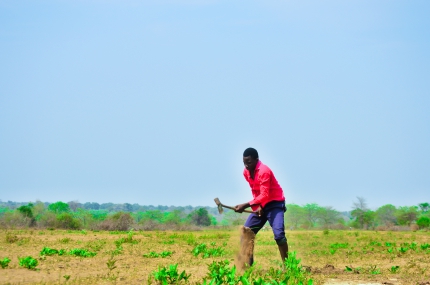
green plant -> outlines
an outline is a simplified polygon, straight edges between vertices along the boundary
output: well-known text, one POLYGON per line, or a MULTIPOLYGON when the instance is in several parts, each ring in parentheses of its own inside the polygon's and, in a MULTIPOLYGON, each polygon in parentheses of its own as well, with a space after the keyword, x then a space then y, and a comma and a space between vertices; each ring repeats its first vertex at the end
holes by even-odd
POLYGON ((63 278, 65 278, 66 282, 69 280, 71 276, 69 275, 64 275, 63 278))
POLYGON ((77 248, 69 251, 68 254, 71 255, 82 257, 92 257, 96 255, 98 253, 87 251, 89 250, 77 248))
POLYGON ((0 260, 0 265, 3 269, 7 267, 11 260, 7 257, 6 257, 2 260, 0 260))
POLYGON ((330 248, 335 249, 344 248, 348 248, 349 244, 347 243, 332 243, 334 244, 330 244, 330 248))
POLYGON ((229 267, 229 263, 228 259, 223 261, 215 262, 215 261, 208 265, 208 269, 209 271, 207 275, 206 279, 210 280, 209 284, 237 284, 240 277, 236 276, 236 268, 235 266, 231 267, 229 267))
POLYGON ((91 241, 86 244, 86 248, 87 248, 95 252, 96 252, 100 251, 102 247, 106 244, 106 241, 104 240, 94 240, 96 241, 91 241))
POLYGON ((63 249, 58 250, 49 248, 47 247, 45 247, 41 250, 40 255, 43 256, 50 256, 56 254, 60 255, 64 255, 65 254, 65 250, 63 249))
POLYGON ((430 247, 430 244, 426 243, 422 244, 420 246, 422 250, 425 250, 430 247))
POLYGON ((398 272, 400 268, 400 266, 392 266, 389 270, 390 272, 394 274, 398 272))
POLYGON ((138 243, 138 240, 134 240, 133 237, 133 232, 131 231, 129 231, 126 237, 123 237, 119 239, 114 242, 117 247, 121 246, 124 243, 129 243, 134 244, 138 243))
POLYGON ((177 268, 178 264, 175 264, 164 267, 159 267, 157 271, 153 271, 152 274, 155 280, 162 284, 162 285, 171 284, 176 284, 182 281, 187 281, 190 276, 190 274, 186 274, 185 270, 180 273, 178 272, 177 268))
POLYGON ((164 251, 160 253, 158 253, 151 251, 150 253, 142 255, 144 256, 143 257, 152 258, 163 257, 161 258, 169 257, 171 256, 173 252, 168 251, 164 251))
POLYGON ((112 276, 111 275, 112 270, 113 270, 118 267, 115 265, 117 260, 115 258, 114 260, 114 255, 111 255, 111 256, 106 263, 107 266, 109 271, 108 272, 108 277, 112 276))
POLYGON ((381 273, 379 267, 378 269, 376 265, 370 265, 367 271, 368 271, 368 273, 373 275, 377 275, 381 273))
POLYGON ((70 242, 72 240, 70 238, 66 237, 67 238, 63 238, 59 240, 60 243, 64 243, 65 244, 70 242))
POLYGON ((399 250, 398 251, 403 254, 407 252, 409 249, 408 247, 401 247, 397 249, 399 250))
POLYGON ((372 241, 368 244, 371 246, 381 246, 383 245, 379 242, 375 241, 372 241))
POLYGON ((197 255, 201 254, 203 258, 213 257, 222 256, 224 253, 224 249, 221 247, 214 247, 215 245, 215 243, 211 243, 212 248, 209 248, 205 243, 201 243, 201 244, 196 245, 192 251, 192 254, 195 256, 199 256, 197 255))
POLYGON ((28 269, 35 269, 38 264, 38 261, 30 256, 26 256, 28 257, 19 258, 19 266, 24 267, 28 269))
POLYGON ((187 235, 185 238, 185 240, 188 245, 196 245, 197 243, 194 235, 190 234, 191 235, 187 235))
POLYGON ((347 272, 351 272, 359 274, 361 271, 361 267, 357 267, 355 268, 351 266, 352 267, 346 266, 345 271, 347 272))

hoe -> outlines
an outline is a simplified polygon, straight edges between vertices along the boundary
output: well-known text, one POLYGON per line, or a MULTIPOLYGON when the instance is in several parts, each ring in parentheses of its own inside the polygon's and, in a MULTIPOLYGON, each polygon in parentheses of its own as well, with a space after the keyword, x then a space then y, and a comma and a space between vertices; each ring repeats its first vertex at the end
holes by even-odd
MULTIPOLYGON (((219 213, 222 214, 223 212, 223 207, 226 208, 234 210, 236 208, 222 204, 218 198, 215 198, 214 200, 217 206, 219 213)), ((256 213, 254 212, 249 210, 245 210, 242 212, 251 213, 256 213)))

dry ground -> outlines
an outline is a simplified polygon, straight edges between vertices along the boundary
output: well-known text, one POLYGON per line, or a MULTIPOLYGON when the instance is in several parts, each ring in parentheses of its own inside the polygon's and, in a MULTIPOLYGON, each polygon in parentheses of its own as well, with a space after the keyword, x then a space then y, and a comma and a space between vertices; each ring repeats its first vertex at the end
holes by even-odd
MULTIPOLYGON (((116 268, 110 272, 107 263, 116 247, 115 243, 118 239, 127 237, 127 233, 119 233, 84 231, 36 230, 0 230, 0 260, 7 257, 12 260, 7 268, 0 270, 0 284, 147 284, 148 276, 160 266, 178 263, 178 271, 184 270, 192 275, 189 280, 190 284, 201 283, 207 272, 207 265, 213 261, 229 260, 233 265, 239 242, 239 230, 211 230, 192 232, 134 232, 133 239, 137 243, 124 243, 122 253, 114 257, 116 268), (39 254, 43 247, 62 249, 84 248, 98 252, 95 257, 83 258, 66 255, 62 256, 57 255, 42 257, 39 254), (195 244, 213 242, 225 249, 224 257, 209 258, 195 257, 190 253, 195 244), (36 270, 31 270, 20 267, 18 263, 18 257, 31 256, 37 258, 39 262, 36 270), (142 256, 151 252, 173 251, 173 256, 164 258, 148 258, 142 256)), ((395 232, 349 231, 289 231, 287 235, 291 251, 296 251, 301 263, 310 274, 315 284, 430 284, 430 248, 422 249, 421 245, 430 243, 430 232, 395 232), (408 247, 406 243, 415 248, 402 253, 397 249, 408 247), (399 266, 398 270, 390 269, 394 266, 399 266), (388 248, 393 248, 392 253, 388 252, 388 248), (346 267, 350 267, 350 271, 346 271, 346 267), (392 247, 385 244, 391 243, 392 247)), ((273 240, 271 231, 264 231, 257 235, 255 247, 256 268, 261 271, 265 271, 272 267, 278 268, 280 263, 277 247, 273 240)))

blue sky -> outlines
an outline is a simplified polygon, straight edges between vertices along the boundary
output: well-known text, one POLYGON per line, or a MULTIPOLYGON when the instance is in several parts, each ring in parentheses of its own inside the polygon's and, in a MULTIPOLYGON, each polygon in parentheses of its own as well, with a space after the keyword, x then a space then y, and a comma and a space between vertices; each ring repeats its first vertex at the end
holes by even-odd
POLYGON ((372 209, 388 203, 399 206, 430 202, 430 17, 430 2, 426 1, 156 1, 68 1, 47 1, 0 1, 0 199, 4 201, 62 201, 132 203, 148 205, 213 206, 213 198, 218 197, 224 203, 234 205, 251 199, 249 188, 242 176, 242 151, 250 145, 258 150, 262 161, 271 167, 284 190, 288 203, 314 203, 349 211, 357 196, 364 197, 372 209))

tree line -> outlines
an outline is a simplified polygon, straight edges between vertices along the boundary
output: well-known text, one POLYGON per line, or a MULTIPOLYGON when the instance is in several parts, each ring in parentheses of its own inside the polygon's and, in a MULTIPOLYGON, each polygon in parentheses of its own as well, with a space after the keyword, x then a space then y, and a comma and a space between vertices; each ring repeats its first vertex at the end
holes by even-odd
MULTIPOLYGON (((33 203, 0 202, 0 227, 4 228, 17 227, 29 227, 102 230, 128 230, 132 228, 144 230, 187 229, 194 229, 211 226, 224 227, 242 225, 247 217, 247 214, 239 214, 232 211, 226 211, 220 216, 216 207, 197 207, 187 206, 183 207, 169 206, 142 206, 137 204, 91 203, 80 203, 75 201, 50 203, 37 201, 33 203)), ((415 206, 403 206, 397 207, 390 204, 384 205, 375 210, 369 209, 364 198, 358 197, 352 204, 352 210, 347 212, 340 212, 329 206, 324 207, 314 203, 302 205, 288 204, 285 219, 287 230, 306 229, 373 229, 378 230, 415 229, 424 229, 430 227, 430 204, 426 202, 415 206)))
POLYGON ((430 204, 426 202, 415 206, 403 206, 397 207, 393 205, 389 204, 384 205, 375 210, 370 210, 364 198, 357 196, 357 200, 353 202, 351 211, 342 213, 337 211, 331 207, 322 207, 314 203, 301 206, 294 204, 287 205, 288 210, 286 213, 286 223, 291 229, 295 228, 300 229, 322 228, 327 229, 346 229, 350 228, 363 229, 387 230, 412 228, 413 229, 422 229, 430 227, 430 204))

